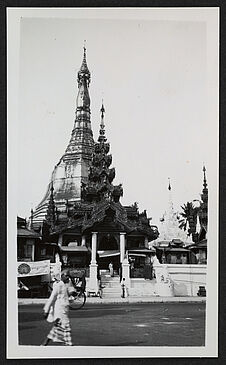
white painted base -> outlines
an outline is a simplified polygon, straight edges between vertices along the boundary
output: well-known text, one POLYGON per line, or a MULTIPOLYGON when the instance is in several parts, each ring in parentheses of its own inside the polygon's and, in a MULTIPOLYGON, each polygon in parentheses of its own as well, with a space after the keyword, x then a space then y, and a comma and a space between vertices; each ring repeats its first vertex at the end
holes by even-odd
POLYGON ((88 292, 97 294, 99 289, 99 287, 97 277, 97 269, 98 265, 96 264, 91 263, 90 266, 90 276, 88 282, 87 280, 87 284, 86 291, 88 292))

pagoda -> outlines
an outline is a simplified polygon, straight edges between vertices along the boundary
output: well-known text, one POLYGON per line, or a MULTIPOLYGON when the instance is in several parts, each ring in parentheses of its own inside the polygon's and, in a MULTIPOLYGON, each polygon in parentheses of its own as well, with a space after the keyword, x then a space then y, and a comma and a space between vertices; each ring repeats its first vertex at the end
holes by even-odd
POLYGON ((154 241, 150 243, 151 246, 156 248, 158 257, 161 263, 169 263, 167 264, 176 263, 188 263, 190 260, 190 255, 189 251, 186 246, 192 243, 191 237, 189 235, 188 230, 181 230, 179 227, 179 214, 174 209, 173 201, 172 196, 172 189, 171 184, 169 178, 168 193, 168 208, 160 219, 160 225, 159 229, 160 233, 159 237, 154 241))
POLYGON ((63 155, 58 163, 54 168, 45 196, 32 213, 32 218, 31 226, 37 230, 41 229, 47 212, 48 204, 51 194, 51 189, 54 185, 54 201, 58 212, 63 211, 65 208, 67 203, 81 200, 81 184, 87 182, 88 174, 92 156, 94 143, 90 115, 91 117, 90 104, 89 87, 91 79, 91 75, 87 65, 86 56, 86 49, 84 46, 84 51, 82 63, 77 75, 78 89, 76 104, 75 120, 69 143, 63 155))
POLYGON ((174 209, 172 194, 172 187, 169 179, 168 192, 168 207, 167 209, 160 220, 160 237, 159 235, 158 241, 166 241, 179 240, 182 242, 191 242, 187 231, 182 231, 179 227, 178 221, 179 219, 179 214, 174 209))
POLYGON ((120 201, 123 194, 122 184, 116 185, 112 184, 115 177, 115 169, 110 167, 112 162, 112 156, 109 154, 110 146, 105 135, 104 114, 104 107, 102 104, 101 111, 101 120, 98 140, 94 145, 94 150, 91 162, 87 181, 82 183, 81 194, 81 200, 76 202, 67 202, 66 206, 64 211, 58 212, 57 218, 53 207, 54 203, 51 197, 49 200, 49 204, 46 217, 46 223, 49 227, 49 239, 56 242, 62 247, 67 247, 69 243, 76 242, 77 246, 87 246, 92 252, 92 261, 96 264, 96 254, 100 251, 117 251, 116 255, 120 256, 118 263, 118 267, 125 256, 126 250, 147 246, 148 242, 158 237, 158 230, 156 226, 151 226, 147 217, 146 211, 140 213, 137 204, 129 206, 123 206, 120 201))
POLYGON ((119 275, 122 266, 122 262, 128 258, 128 251, 136 249, 143 250, 141 254, 136 252, 143 260, 148 248, 148 243, 157 238, 159 233, 157 227, 150 225, 150 220, 147 216, 146 210, 139 212, 137 202, 127 207, 121 204, 120 199, 123 195, 122 184, 114 185, 115 169, 111 167, 112 157, 105 132, 105 109, 102 101, 100 112, 100 126, 98 139, 94 144, 90 118, 90 100, 88 91, 90 76, 86 61, 86 51, 84 47, 84 55, 82 65, 78 73, 78 92, 75 124, 69 144, 63 156, 53 172, 45 197, 32 215, 32 227, 37 230, 41 225, 43 242, 56 243, 62 254, 63 267, 85 269, 89 282, 89 287, 97 291, 98 287, 97 277, 99 271, 107 269, 110 262, 114 263, 114 268, 119 275))

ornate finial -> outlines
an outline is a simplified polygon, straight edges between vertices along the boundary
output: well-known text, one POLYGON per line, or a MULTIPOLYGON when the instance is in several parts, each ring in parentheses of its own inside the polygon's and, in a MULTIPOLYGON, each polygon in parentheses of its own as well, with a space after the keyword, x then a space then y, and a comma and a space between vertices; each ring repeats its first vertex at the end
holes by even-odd
POLYGON ((84 59, 86 63, 86 40, 84 40, 83 53, 83 61, 84 59))
MULTIPOLYGON (((105 109, 103 103, 103 98, 102 101, 102 106, 100 110, 101 112, 101 121, 105 120, 104 119, 104 117, 105 109)), ((104 123, 103 122, 103 124, 104 124, 104 123)))
POLYGON ((206 173, 206 168, 204 164, 203 166, 203 170, 204 176, 203 182, 203 186, 206 190, 207 186, 206 173))
POLYGON ((100 128, 98 142, 106 142, 107 140, 105 136, 105 130, 104 117, 105 109, 103 103, 103 98, 102 101, 102 105, 100 110, 101 114, 101 119, 100 128))
POLYGON ((168 189, 170 192, 171 190, 170 178, 168 177, 169 182, 168 189))
POLYGON ((90 79, 90 72, 87 65, 86 58, 86 49, 85 42, 84 40, 83 53, 83 59, 82 64, 78 73, 78 81, 79 83, 81 79, 85 77, 86 81, 87 79, 87 81, 89 85, 90 79))

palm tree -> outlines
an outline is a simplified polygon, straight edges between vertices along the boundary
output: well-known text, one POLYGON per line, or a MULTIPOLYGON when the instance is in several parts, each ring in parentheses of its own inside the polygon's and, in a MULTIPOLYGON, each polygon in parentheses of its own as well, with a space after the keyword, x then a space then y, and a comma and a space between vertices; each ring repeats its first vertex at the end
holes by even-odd
POLYGON ((192 235, 192 239, 195 243, 197 241, 197 237, 196 228, 197 220, 198 208, 194 206, 195 205, 191 202, 187 202, 187 203, 182 206, 181 205, 182 211, 180 214, 182 218, 182 219, 179 220, 179 228, 184 230, 185 231, 188 227, 188 235, 192 235))

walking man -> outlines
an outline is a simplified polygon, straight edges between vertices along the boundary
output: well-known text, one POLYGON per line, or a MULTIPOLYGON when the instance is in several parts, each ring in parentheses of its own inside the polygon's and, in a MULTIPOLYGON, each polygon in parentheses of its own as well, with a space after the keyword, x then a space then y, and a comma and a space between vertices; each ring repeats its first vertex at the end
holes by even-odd
POLYGON ((53 290, 43 309, 44 311, 44 316, 49 322, 52 321, 54 322, 53 326, 42 345, 44 346, 48 345, 49 341, 51 340, 54 342, 62 342, 66 345, 72 346, 72 344, 70 323, 68 315, 69 311, 69 301, 68 284, 70 279, 67 271, 61 274, 61 280, 53 284, 53 290), (52 315, 52 320, 50 318, 52 315))

